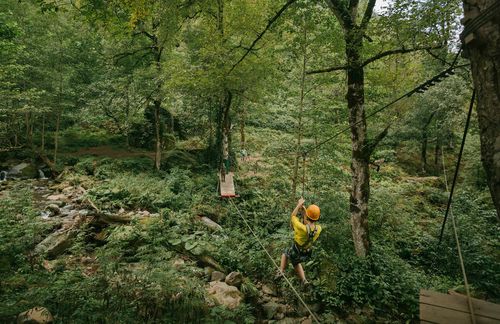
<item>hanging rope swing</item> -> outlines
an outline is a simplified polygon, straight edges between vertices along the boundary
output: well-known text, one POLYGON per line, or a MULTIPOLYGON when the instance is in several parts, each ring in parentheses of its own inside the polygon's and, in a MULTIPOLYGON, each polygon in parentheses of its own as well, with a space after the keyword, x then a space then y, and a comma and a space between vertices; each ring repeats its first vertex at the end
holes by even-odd
MULTIPOLYGON (((466 292, 466 296, 457 294, 451 295, 443 294, 428 290, 421 290, 420 295, 420 323, 500 323, 500 305, 473 298, 471 296, 468 279, 465 268, 463 256, 454 215, 451 206, 454 191, 458 175, 464 147, 474 103, 476 91, 474 90, 472 96, 466 121, 460 151, 458 156, 451 189, 449 195, 446 212, 444 217, 439 240, 439 244, 441 243, 447 218, 450 214, 454 238, 457 250, 462 275, 466 292)), ((442 160, 446 189, 448 192, 448 184, 443 151, 442 153, 442 160)))

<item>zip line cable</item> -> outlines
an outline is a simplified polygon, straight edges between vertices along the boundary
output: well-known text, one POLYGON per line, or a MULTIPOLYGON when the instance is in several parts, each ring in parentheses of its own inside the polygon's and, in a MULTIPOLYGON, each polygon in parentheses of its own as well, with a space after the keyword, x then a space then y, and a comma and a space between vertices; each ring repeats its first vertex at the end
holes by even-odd
MULTIPOLYGON (((459 67, 463 67, 463 65, 457 66, 455 65, 462 50, 461 48, 455 56, 454 60, 451 66, 445 70, 424 82, 413 89, 402 95, 396 99, 385 105, 377 109, 365 117, 364 120, 365 121, 370 118, 388 108, 403 99, 411 96, 415 93, 423 93, 431 87, 440 82, 444 79, 450 76, 455 74, 454 70, 459 67)), ((358 121, 358 122, 351 124, 337 132, 328 138, 322 141, 311 148, 306 150, 301 154, 306 155, 310 153, 310 152, 331 141, 340 135, 347 131, 351 129, 351 127, 360 124, 363 120, 358 121)))
POLYGON ((441 243, 447 218, 450 210, 451 204, 458 175, 461 160, 463 152, 467 134, 470 122, 470 118, 472 113, 475 99, 476 91, 474 88, 472 95, 469 109, 464 130, 462 141, 459 153, 457 160, 452 186, 450 192, 445 215, 442 225, 439 240, 439 244, 441 243))
MULTIPOLYGON (((455 241, 459 258, 460 264, 461 269, 465 287, 467 298, 471 319, 472 324, 476 324, 476 321, 469 286, 464 263, 460 244, 454 214, 450 208, 450 213, 454 234, 455 241)), ((449 191, 446 169, 443 150, 441 150, 441 153, 443 169, 446 191, 449 191)))
POLYGON ((273 264, 278 270, 297 297, 303 306, 304 306, 316 323, 320 323, 318 319, 308 306, 295 288, 291 282, 284 273, 282 273, 280 268, 264 246, 263 244, 252 228, 234 202, 230 198, 229 200, 230 204, 235 208, 240 217, 243 221, 264 251, 269 258, 273 264))

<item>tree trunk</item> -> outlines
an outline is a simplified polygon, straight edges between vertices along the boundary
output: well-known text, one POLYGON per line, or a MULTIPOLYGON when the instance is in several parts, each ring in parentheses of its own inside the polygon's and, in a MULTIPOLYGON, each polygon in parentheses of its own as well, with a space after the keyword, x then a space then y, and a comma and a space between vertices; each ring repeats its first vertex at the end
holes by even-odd
MULTIPOLYGON (((481 150, 481 160, 486 173, 488 184, 493 201, 497 211, 497 216, 500 220, 500 96, 500 57, 499 53, 500 43, 500 22, 496 18, 498 14, 465 38, 466 53, 471 60, 474 85, 477 92, 477 112, 480 130, 481 150)), ((486 0, 482 1, 464 0, 464 20, 465 24, 480 14, 484 14, 497 0, 486 0)))
POLYGON ((161 146, 161 130, 160 132, 161 123, 160 118, 161 102, 159 99, 155 99, 154 101, 154 105, 155 127, 155 166, 156 170, 160 170, 161 162, 161 154, 162 150, 161 146))
POLYGON ((56 119, 56 128, 54 138, 54 146, 53 163, 56 164, 57 162, 58 143, 59 131, 60 127, 60 123, 61 111, 57 111, 56 114, 57 114, 56 119))
POLYGON ((349 67, 347 71, 347 84, 348 82, 347 98, 349 113, 349 120, 351 132, 352 152, 351 173, 352 171, 352 186, 350 196, 351 223, 354 246, 357 255, 363 257, 367 255, 370 246, 368 224, 368 204, 370 191, 369 182, 369 154, 367 148, 367 130, 364 106, 364 72, 361 62, 360 54, 362 47, 362 39, 356 28, 346 32, 346 54, 349 67))
POLYGON ((43 114, 42 117, 42 124, 41 141, 41 151, 44 152, 45 150, 45 114, 43 114))
POLYGON ((219 167, 222 167, 223 159, 223 137, 225 133, 229 141, 228 142, 229 151, 230 151, 231 145, 231 136, 230 127, 231 123, 230 116, 230 110, 233 96, 230 90, 225 89, 223 97, 220 104, 218 116, 217 135, 216 143, 217 157, 218 155, 217 162, 219 167))
POLYGON ((246 108, 245 104, 243 104, 240 111, 240 116, 239 120, 240 126, 240 137, 241 149, 244 150, 246 149, 246 140, 245 133, 246 113, 246 108))
POLYGON ((157 92, 154 100, 153 101, 154 105, 155 127, 155 169, 159 171, 161 166, 162 141, 161 130, 161 106, 162 102, 161 95, 161 90, 162 84, 161 77, 162 68, 161 63, 161 59, 163 48, 159 45, 157 36, 153 34, 153 45, 152 50, 154 55, 157 74, 158 81, 157 88, 157 92))
POLYGON ((427 167, 427 155, 428 135, 428 127, 430 124, 436 112, 432 112, 422 129, 422 135, 421 156, 421 169, 422 173, 426 173, 427 167))
POLYGON ((437 137, 436 140, 435 150, 434 159, 434 163, 435 167, 437 167, 439 159, 439 158, 441 155, 441 146, 439 137, 437 137))
POLYGON ((427 130, 428 129, 424 128, 422 136, 421 151, 421 172, 425 174, 426 173, 427 165, 427 151, 428 137, 427 130))

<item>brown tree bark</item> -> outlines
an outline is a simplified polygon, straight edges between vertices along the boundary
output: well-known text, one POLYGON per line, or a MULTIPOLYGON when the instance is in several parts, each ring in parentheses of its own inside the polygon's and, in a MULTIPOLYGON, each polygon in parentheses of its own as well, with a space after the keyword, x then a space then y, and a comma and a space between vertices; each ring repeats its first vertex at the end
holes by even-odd
POLYGON ((161 162, 162 145, 160 128, 161 128, 160 114, 161 108, 161 100, 155 98, 154 102, 154 106, 155 128, 155 166, 156 170, 160 170, 161 162))
MULTIPOLYGON (((485 170, 492 199, 497 211, 497 216, 500 220, 500 83, 500 22, 498 11, 491 19, 475 30, 464 37, 465 52, 471 61, 474 86, 477 92, 477 112, 480 130, 481 150, 481 160, 485 170)), ((489 11, 490 6, 494 5, 499 0, 464 0, 464 22, 467 29, 467 23, 478 16, 483 15, 489 11)))
MULTIPOLYGON (((158 37, 154 34, 149 36, 152 41, 152 49, 154 56, 158 80, 157 88, 157 92, 154 100, 153 101, 154 106, 155 126, 155 169, 159 171, 161 166, 162 143, 161 132, 161 106, 162 102, 161 95, 161 90, 162 82, 160 81, 162 77, 161 75, 162 71, 161 60, 163 48, 159 43, 158 37)), ((153 23, 153 31, 156 27, 153 23)))
POLYGON ((370 245, 369 239, 368 218, 368 204, 370 192, 369 155, 367 148, 367 128, 365 115, 364 98, 364 71, 361 65, 360 55, 362 47, 362 40, 359 32, 354 28, 345 33, 346 51, 346 56, 348 61, 349 67, 347 71, 347 93, 346 97, 349 111, 349 122, 351 126, 351 134, 352 156, 351 166, 352 180, 350 198, 351 224, 354 246, 357 255, 364 257, 368 253, 370 245))
POLYGON ((422 173, 426 173, 427 169, 427 156, 428 136, 428 128, 435 114, 435 112, 433 112, 429 117, 424 125, 422 129, 421 158, 421 169, 422 173))

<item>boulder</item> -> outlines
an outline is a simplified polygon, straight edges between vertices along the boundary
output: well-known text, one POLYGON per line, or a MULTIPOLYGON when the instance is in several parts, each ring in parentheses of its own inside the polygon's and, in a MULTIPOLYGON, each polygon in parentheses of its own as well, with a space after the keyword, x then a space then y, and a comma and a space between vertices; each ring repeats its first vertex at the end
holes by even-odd
POLYGON ((83 210, 79 210, 79 212, 78 212, 80 216, 86 217, 87 216, 91 213, 90 212, 88 209, 81 209, 83 210))
POLYGON ((262 307, 266 317, 266 319, 273 319, 274 317, 278 312, 279 306, 281 306, 273 301, 271 301, 267 303, 262 305, 262 307))
POLYGON ((121 214, 105 213, 101 213, 99 216, 100 220, 101 220, 106 223, 110 224, 117 223, 125 224, 131 222, 133 218, 134 214, 133 213, 121 214))
POLYGON ((185 265, 185 261, 183 259, 179 258, 178 258, 174 260, 173 265, 176 269, 178 269, 184 266, 185 265))
POLYGON ((211 281, 224 281, 226 277, 227 276, 223 273, 219 271, 213 271, 211 275, 211 281))
POLYGON ((8 173, 11 176, 19 177, 24 178, 37 178, 38 176, 38 170, 33 164, 27 163, 20 163, 12 168, 8 173))
POLYGON ((51 200, 50 203, 53 204, 58 205, 56 206, 61 207, 65 206, 65 202, 63 201, 55 200, 51 200))
POLYGON ((223 305, 230 309, 237 308, 240 304, 243 298, 242 293, 236 287, 227 285, 225 282, 210 282, 207 289, 209 297, 218 305, 223 305))
POLYGON ((296 318, 286 317, 275 323, 280 324, 296 324, 301 323, 301 318, 296 318))
POLYGON ((308 318, 305 319, 301 321, 301 324, 311 324, 313 323, 312 319, 308 317, 308 318))
POLYGON ((275 290, 271 287, 268 287, 270 286, 264 284, 262 287, 262 292, 267 295, 272 296, 277 296, 277 294, 275 290))
POLYGON ((34 307, 34 308, 19 314, 17 318, 17 324, 28 324, 28 323, 32 324, 37 323, 35 324, 44 323, 42 324, 49 323, 53 323, 54 319, 52 315, 49 311, 49 310, 43 307, 34 307))
POLYGON ((71 186, 67 186, 69 187, 66 187, 62 189, 62 193, 67 194, 65 195, 70 195, 74 190, 75 188, 71 186))
POLYGON ((232 272, 228 274, 225 279, 225 283, 231 286, 234 286, 239 288, 241 286, 243 279, 243 277, 241 273, 237 272, 232 272))
POLYGON ((199 220, 203 223, 208 227, 211 229, 216 230, 222 230, 222 227, 218 224, 209 218, 204 216, 200 217, 199 216, 199 220))
POLYGON ((58 201, 65 200, 67 199, 66 195, 62 194, 57 194, 53 195, 49 195, 47 198, 47 200, 54 201, 58 201))
POLYGON ((54 204, 49 204, 46 208, 49 212, 50 210, 51 215, 54 216, 60 214, 60 209, 58 205, 54 204))
POLYGON ((73 241, 77 234, 77 231, 70 229, 55 232, 47 237, 35 247, 35 254, 46 254, 49 258, 53 258, 63 253, 66 249, 70 247, 73 241))

